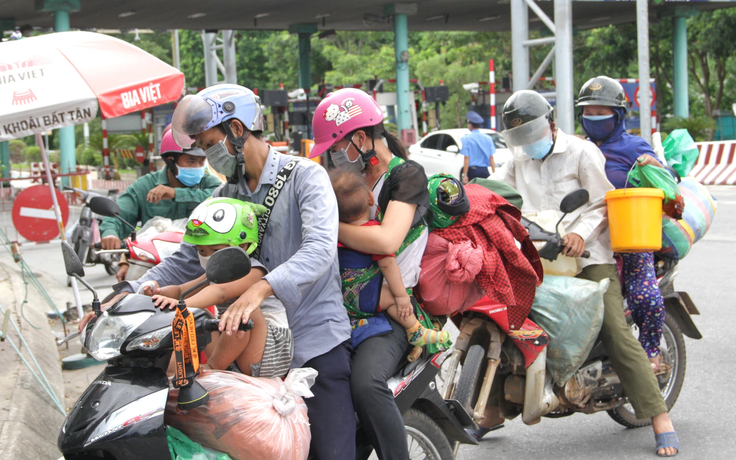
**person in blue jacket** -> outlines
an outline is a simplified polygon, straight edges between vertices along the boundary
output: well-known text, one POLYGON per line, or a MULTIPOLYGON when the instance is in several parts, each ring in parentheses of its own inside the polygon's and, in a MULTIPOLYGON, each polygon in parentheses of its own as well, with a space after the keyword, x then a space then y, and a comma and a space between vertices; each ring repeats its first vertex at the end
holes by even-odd
MULTIPOLYGON (((579 108, 578 118, 591 141, 598 145, 606 160, 605 169, 608 179, 617 189, 629 186, 627 176, 635 164, 663 167, 651 147, 643 138, 626 133, 625 119, 627 102, 624 90, 619 82, 606 76, 599 76, 586 82, 581 89, 575 106, 579 108)), ((639 329, 639 340, 651 362, 655 373, 665 372, 664 366, 659 363, 659 347, 665 316, 663 299, 659 290, 654 264, 653 252, 620 254, 623 260, 622 279, 626 294, 628 306, 639 329)), ((679 443, 670 420, 666 413, 653 419, 657 444, 657 455, 662 456, 675 456, 679 450, 679 443)))
MULTIPOLYGON (((635 164, 663 167, 662 163, 658 160, 651 146, 641 137, 628 134, 625 127, 626 99, 623 87, 619 82, 608 77, 600 76, 590 80, 583 85, 576 106, 580 108, 579 119, 590 140, 597 144, 606 159, 605 171, 609 180, 616 188, 634 187, 627 180, 628 173, 635 164)), ((659 290, 654 266, 653 253, 644 253, 622 254, 623 264, 622 276, 627 296, 628 305, 640 330, 639 340, 651 361, 655 373, 660 372, 659 347, 665 316, 663 299, 659 290)))
POLYGON ((463 184, 475 178, 485 178, 489 177, 488 166, 494 173, 496 168, 493 156, 496 150, 495 144, 490 136, 479 131, 484 121, 482 117, 477 113, 473 111, 467 111, 466 116, 470 133, 462 138, 462 148, 460 153, 465 156, 463 170, 463 184))

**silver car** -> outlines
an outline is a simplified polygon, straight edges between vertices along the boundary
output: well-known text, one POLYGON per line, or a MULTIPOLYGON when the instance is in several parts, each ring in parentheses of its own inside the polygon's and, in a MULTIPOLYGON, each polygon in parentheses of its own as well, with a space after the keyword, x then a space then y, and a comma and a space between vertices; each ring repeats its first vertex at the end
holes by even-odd
MULTIPOLYGON (((464 156, 460 154, 462 147, 462 138, 466 135, 470 134, 470 130, 463 128, 458 129, 450 129, 431 132, 409 147, 410 159, 422 165, 427 176, 439 173, 449 173, 461 179, 464 160, 464 156)), ((497 150, 493 156, 497 169, 512 158, 511 153, 508 149, 502 136, 494 130, 481 128, 480 131, 492 138, 497 150)))

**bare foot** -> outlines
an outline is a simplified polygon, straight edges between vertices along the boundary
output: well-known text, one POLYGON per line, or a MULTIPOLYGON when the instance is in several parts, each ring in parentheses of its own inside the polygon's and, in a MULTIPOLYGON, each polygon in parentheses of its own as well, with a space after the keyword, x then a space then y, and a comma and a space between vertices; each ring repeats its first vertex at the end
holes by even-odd
MULTIPOLYGON (((667 412, 665 412, 653 417, 652 418, 652 423, 653 429, 655 434, 659 434, 668 432, 675 431, 672 423, 667 412)), ((664 456, 671 456, 677 453, 679 451, 673 447, 668 447, 657 450, 657 454, 664 456)))

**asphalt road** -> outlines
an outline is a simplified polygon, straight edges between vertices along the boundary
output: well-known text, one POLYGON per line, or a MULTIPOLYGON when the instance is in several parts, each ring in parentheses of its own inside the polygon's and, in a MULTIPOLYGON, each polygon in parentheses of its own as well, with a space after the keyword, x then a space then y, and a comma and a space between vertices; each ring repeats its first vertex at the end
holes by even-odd
MULTIPOLYGON (((735 416, 736 380, 732 377, 736 362, 728 325, 736 322, 736 304, 731 293, 734 282, 733 262, 736 258, 736 188, 715 187, 710 190, 718 200, 718 209, 715 221, 709 232, 680 265, 675 285, 679 290, 688 292, 702 314, 694 320, 705 338, 698 341, 687 339, 687 373, 683 389, 671 415, 680 438, 682 450, 678 459, 736 458, 735 416)), ((624 429, 603 413, 591 415, 578 414, 562 419, 544 419, 536 426, 525 426, 518 418, 507 423, 505 428, 487 435, 478 447, 461 447, 458 460, 511 458, 558 459, 645 459, 654 457, 654 439, 650 428, 624 429)), ((23 255, 43 284, 47 278, 63 284, 66 280, 59 244, 22 247, 23 255)), ((107 275, 102 266, 88 267, 86 280, 99 290, 101 298, 110 292, 115 278, 107 275)), ((59 289, 57 282, 51 293, 60 307, 73 300, 70 289, 59 289)), ((80 287, 83 303, 90 303, 92 296, 84 288, 80 287)))
MULTIPOLYGON (((710 191, 719 200, 715 221, 706 237, 695 245, 689 255, 681 263, 675 285, 678 291, 687 291, 702 314, 693 318, 704 338, 699 341, 686 338, 687 356, 687 370, 684 386, 671 415, 681 443, 681 451, 677 459, 717 459, 736 458, 736 440, 734 436, 736 423, 736 381, 733 376, 736 363, 728 325, 736 321, 736 301, 733 296, 734 272, 733 264, 736 259, 736 188, 714 187, 710 191)), ((506 428, 487 434, 479 446, 461 448, 457 460, 515 458, 552 459, 655 459, 653 433, 650 427, 635 429, 626 429, 616 423, 604 413, 590 415, 578 414, 560 419, 544 419, 536 426, 525 426, 519 418, 506 423, 506 428)))

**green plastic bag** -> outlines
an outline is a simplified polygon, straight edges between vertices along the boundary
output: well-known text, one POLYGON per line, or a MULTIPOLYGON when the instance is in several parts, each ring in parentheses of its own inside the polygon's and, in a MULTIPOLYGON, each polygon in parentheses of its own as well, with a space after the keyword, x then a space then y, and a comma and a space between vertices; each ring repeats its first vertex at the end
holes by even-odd
POLYGON ((667 164, 671 167, 683 178, 687 176, 693 167, 699 155, 699 151, 694 141, 686 129, 678 129, 671 132, 662 143, 667 164))
POLYGON ((229 455, 206 448, 190 439, 182 432, 172 427, 166 427, 167 439, 172 460, 232 460, 229 455))
POLYGON ((661 167, 649 165, 641 165, 637 162, 628 175, 627 180, 636 187, 650 188, 654 188, 662 190, 665 196, 664 202, 676 199, 680 194, 677 182, 669 171, 661 167))

